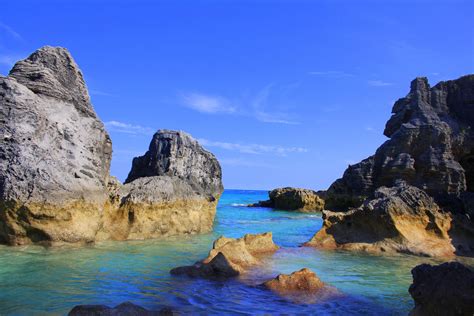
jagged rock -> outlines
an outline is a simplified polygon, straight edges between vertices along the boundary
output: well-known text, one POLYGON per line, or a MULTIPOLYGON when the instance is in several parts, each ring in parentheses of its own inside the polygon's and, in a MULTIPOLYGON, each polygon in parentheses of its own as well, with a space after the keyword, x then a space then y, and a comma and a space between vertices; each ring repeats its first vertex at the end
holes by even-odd
POLYGON ((330 249, 336 248, 374 252, 396 252, 427 256, 451 256, 455 254, 462 254, 466 255, 474 253, 474 235, 469 219, 462 215, 454 215, 441 211, 438 205, 424 191, 399 181, 396 186, 390 188, 384 187, 379 188, 375 193, 374 199, 367 199, 361 207, 345 212, 337 212, 323 211, 323 217, 324 221, 323 226, 306 245, 330 249))
POLYGON ((294 188, 287 187, 285 188, 280 188, 272 190, 269 194, 269 200, 265 201, 261 201, 257 203, 249 205, 251 207, 270 207, 285 210, 296 210, 305 212, 312 211, 322 211, 324 208, 325 202, 315 191, 306 189, 294 188))
POLYGON ((147 152, 143 156, 134 158, 131 170, 125 182, 129 183, 138 178, 154 176, 164 176, 177 177, 185 180, 198 192, 203 195, 217 199, 223 191, 221 167, 213 154, 207 151, 195 140, 189 135, 181 131, 161 130, 154 135, 147 152))
POLYGON ((416 267, 412 270, 413 282, 409 289, 410 294, 414 300, 415 306, 409 314, 415 316, 437 316, 474 315, 474 271, 458 262, 450 262, 435 266, 423 264, 416 267))
POLYGON ((8 77, 0 77, 0 243, 13 245, 31 243, 92 242, 96 240, 117 239, 143 239, 171 235, 206 232, 211 230, 218 200, 223 190, 220 165, 214 156, 205 150, 186 133, 165 130, 159 131, 154 135, 149 151, 143 156, 134 159, 132 169, 125 185, 109 175, 109 170, 112 150, 110 138, 93 110, 81 72, 67 50, 59 47, 43 47, 13 67, 8 77))
POLYGON ((474 120, 474 75, 468 75, 458 79, 439 83, 431 89, 426 78, 417 78, 412 81, 410 93, 404 98, 397 101, 393 107, 393 115, 387 123, 384 133, 390 139, 380 146, 374 155, 348 168, 341 179, 336 180, 327 191, 326 209, 346 211, 349 207, 358 207, 367 198, 372 197, 376 189, 382 186, 393 186, 397 180, 404 180, 409 184, 424 190, 443 207, 448 206, 451 211, 473 215, 472 208, 464 207, 462 198, 463 192, 474 192, 474 132, 472 128, 474 120))
POLYGON ((111 156, 111 142, 102 122, 98 119, 92 107, 81 72, 67 50, 63 48, 46 46, 38 50, 26 59, 15 64, 8 77, 0 77, 0 242, 13 245, 34 242, 92 242, 100 225, 100 219, 108 194, 106 187, 108 179, 111 156))
POLYGON ((144 239, 165 236, 208 232, 212 230, 217 204, 223 190, 221 168, 215 156, 203 149, 190 135, 180 131, 160 130, 154 135, 147 153, 143 156, 134 159, 132 169, 126 182, 117 190, 117 183, 110 183, 109 188, 113 191, 111 195, 116 203, 113 212, 105 216, 103 228, 99 234, 98 239, 144 239))
POLYGON ((216 277, 225 278, 237 276, 248 268, 260 263, 260 256, 267 255, 274 253, 279 247, 273 243, 271 232, 260 234, 247 234, 243 237, 238 239, 232 238, 221 237, 215 241, 208 257, 198 262, 191 266, 178 267, 171 270, 170 273, 174 275, 187 275, 193 277, 197 277, 212 278, 216 277))
POLYGON ((163 308, 158 311, 151 311, 130 302, 125 302, 113 308, 103 305, 79 305, 74 307, 68 314, 70 316, 170 316, 174 315, 173 311, 169 308, 163 308))

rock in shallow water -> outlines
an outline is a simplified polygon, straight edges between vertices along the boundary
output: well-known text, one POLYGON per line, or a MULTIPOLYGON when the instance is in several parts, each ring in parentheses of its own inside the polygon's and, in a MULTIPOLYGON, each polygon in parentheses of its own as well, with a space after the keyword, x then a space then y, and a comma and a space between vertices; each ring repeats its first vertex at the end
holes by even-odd
POLYGON ((237 276, 248 268, 256 265, 260 263, 259 258, 264 255, 268 255, 273 253, 280 248, 273 243, 271 232, 260 234, 247 234, 243 237, 238 239, 232 238, 221 237, 215 241, 208 257, 198 262, 191 266, 178 267, 171 270, 170 273, 174 275, 187 275, 192 277, 215 278, 225 278, 237 276))
POLYGON ((414 300, 415 306, 409 315, 416 316, 437 316, 474 315, 474 271, 458 262, 451 262, 433 266, 426 264, 419 265, 412 270, 413 282, 409 289, 410 294, 414 300))
POLYGON ((32 243, 44 243, 50 245, 58 243, 84 243, 108 239, 143 239, 171 235, 206 232, 211 230, 218 200, 223 190, 221 169, 217 159, 184 132, 161 130, 154 135, 148 153, 135 159, 127 183, 123 185, 116 179, 108 177, 112 150, 110 138, 93 110, 81 72, 68 51, 64 48, 47 46, 38 50, 26 59, 15 64, 8 77, 0 77, 0 243, 12 245, 32 243))
POLYGON ((365 201, 361 207, 347 212, 334 212, 324 211, 323 216, 324 221, 323 228, 305 245, 332 249, 336 248, 374 252, 396 252, 427 256, 451 256, 458 252, 462 254, 472 254, 474 250, 474 234, 469 219, 461 215, 454 216, 448 213, 442 212, 437 204, 424 191, 400 181, 396 186, 389 188, 383 187, 376 190, 374 199, 365 201))
POLYGON ((315 191, 306 189, 294 188, 287 187, 285 188, 280 188, 272 190, 269 194, 269 200, 265 201, 261 201, 257 203, 249 205, 251 207, 270 207, 285 210, 295 210, 304 212, 321 211, 324 209, 325 202, 315 191))
POLYGON ((170 316, 174 315, 173 311, 169 308, 163 308, 158 311, 151 311, 130 302, 125 302, 113 308, 103 305, 79 305, 75 307, 69 312, 68 316, 170 316))

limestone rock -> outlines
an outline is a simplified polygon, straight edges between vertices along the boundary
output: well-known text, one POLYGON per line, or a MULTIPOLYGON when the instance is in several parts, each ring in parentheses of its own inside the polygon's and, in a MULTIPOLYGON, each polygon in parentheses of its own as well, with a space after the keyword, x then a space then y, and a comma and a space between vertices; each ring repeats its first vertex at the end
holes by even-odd
POLYGON ((67 50, 63 48, 46 46, 16 64, 7 77, 0 77, 0 242, 13 245, 34 242, 86 242, 93 241, 100 224, 101 213, 108 196, 106 185, 108 180, 111 155, 111 142, 102 122, 98 119, 92 107, 81 72, 67 50))
POLYGON ((103 305, 79 305, 75 307, 69 312, 68 316, 171 316, 175 313, 169 308, 163 308, 159 311, 151 311, 130 302, 125 302, 113 308, 103 305))
POLYGON ((273 253, 280 248, 273 243, 271 232, 260 234, 247 234, 243 237, 238 239, 232 238, 221 237, 215 241, 211 250, 207 258, 190 266, 179 267, 171 270, 170 273, 176 275, 187 275, 193 277, 202 277, 206 278, 219 277, 233 277, 245 272, 245 270, 260 263, 261 256, 268 255, 273 253))
POLYGON ((384 187, 379 188, 375 193, 374 199, 367 199, 361 207, 345 212, 337 212, 323 211, 323 217, 324 221, 323 228, 305 245, 331 249, 335 248, 376 252, 391 252, 408 253, 418 255, 440 257, 458 254, 472 255, 474 251, 474 236, 469 219, 465 216, 442 212, 437 204, 424 191, 399 181, 396 186, 390 188, 384 187))
POLYGON ((428 315, 433 316, 470 315, 474 315, 474 271, 458 262, 450 262, 435 266, 423 264, 416 267, 412 270, 413 282, 409 289, 410 294, 414 300, 415 306, 409 315, 418 316, 428 315))
POLYGON ((325 285, 317 276, 316 274, 309 269, 305 268, 298 271, 294 272, 289 275, 283 274, 278 275, 277 277, 262 284, 265 286, 265 287, 273 291, 282 295, 289 294, 312 294, 316 293, 322 289, 325 285))
POLYGON ((382 186, 392 187, 397 180, 404 180, 409 184, 424 190, 442 207, 448 206, 451 211, 473 215, 472 210, 464 205, 462 195, 466 192, 474 192, 474 131, 472 127, 474 120, 474 75, 468 75, 458 79, 439 83, 431 89, 426 78, 417 78, 412 81, 409 94, 395 103, 392 111, 393 115, 387 123, 384 133, 390 139, 377 149, 374 155, 348 168, 341 179, 334 182, 327 191, 326 209, 346 211, 349 207, 358 207, 367 198, 372 197, 376 189, 382 186))
POLYGON ((287 187, 285 188, 280 188, 272 190, 269 194, 269 201, 261 201, 255 204, 248 205, 252 207, 270 207, 285 210, 296 210, 305 212, 314 211, 322 211, 324 208, 325 202, 314 190, 287 187))
POLYGON ((207 151, 195 140, 189 135, 181 131, 161 130, 154 135, 147 152, 142 156, 134 158, 131 170, 125 183, 129 183, 138 178, 154 176, 169 176, 184 179, 198 192, 209 197, 218 198, 223 191, 221 167, 213 154, 207 151))

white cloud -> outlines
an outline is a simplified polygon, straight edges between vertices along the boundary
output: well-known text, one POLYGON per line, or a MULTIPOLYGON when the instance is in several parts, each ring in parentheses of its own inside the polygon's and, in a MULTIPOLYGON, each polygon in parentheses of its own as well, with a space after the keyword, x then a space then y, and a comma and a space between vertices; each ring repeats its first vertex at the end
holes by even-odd
POLYGON ((17 55, 0 55, 0 64, 10 67, 11 67, 18 61, 24 58, 17 55))
POLYGON ((369 80, 368 83, 370 86, 381 87, 385 86, 389 86, 393 85, 393 83, 387 82, 380 80, 369 80))
POLYGON ((308 149, 301 147, 287 147, 275 145, 248 144, 234 143, 217 141, 213 141, 205 139, 197 139, 201 144, 206 147, 213 147, 220 148, 225 150, 234 151, 247 154, 272 154, 280 156, 285 156, 290 153, 304 153, 308 152, 308 149))
POLYGON ((275 168, 275 167, 265 163, 261 163, 253 161, 240 158, 230 158, 228 159, 219 159, 219 163, 222 165, 233 166, 249 167, 268 168, 275 168))
POLYGON ((307 74, 311 74, 310 75, 325 77, 330 78, 337 79, 341 78, 354 77, 354 75, 343 71, 330 70, 328 71, 312 71, 307 74))
POLYGON ((2 30, 10 36, 18 40, 23 41, 23 39, 21 35, 14 30, 9 26, 1 22, 0 23, 0 29, 2 30))
POLYGON ((375 129, 373 127, 369 126, 365 127, 365 130, 369 132, 375 132, 375 129))
POLYGON ((294 125, 300 124, 299 122, 289 119, 290 114, 279 112, 270 112, 264 109, 268 107, 268 101, 271 89, 274 84, 269 84, 261 90, 257 94, 253 99, 251 103, 253 110, 253 114, 256 119, 262 122, 269 123, 274 123, 294 125))
POLYGON ((110 132, 115 132, 136 135, 151 135, 153 134, 157 131, 153 129, 148 127, 142 127, 144 126, 130 124, 117 121, 109 121, 104 123, 106 124, 105 125, 110 132))
POLYGON ((218 113, 232 113, 236 112, 236 108, 231 105, 230 101, 222 97, 206 95, 198 93, 187 93, 181 95, 181 100, 184 106, 195 110, 204 113, 211 113, 209 114, 218 113))

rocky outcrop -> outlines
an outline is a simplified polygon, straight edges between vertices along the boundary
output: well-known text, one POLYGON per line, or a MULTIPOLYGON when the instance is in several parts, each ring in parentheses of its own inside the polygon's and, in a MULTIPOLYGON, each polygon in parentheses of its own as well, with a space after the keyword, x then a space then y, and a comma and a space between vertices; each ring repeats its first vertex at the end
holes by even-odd
POLYGON ((211 231, 218 201, 223 190, 221 168, 215 156, 204 149, 189 135, 180 131, 160 130, 154 135, 146 154, 133 160, 132 168, 125 184, 109 183, 112 201, 115 201, 113 211, 105 217, 103 228, 99 235, 101 239, 111 238, 116 239, 143 239, 174 235, 191 234, 211 231))
POLYGON ((298 271, 294 272, 289 275, 283 274, 278 275, 277 277, 264 283, 263 282, 263 286, 281 295, 294 294, 312 294, 316 293, 322 289, 325 285, 317 276, 316 274, 309 269, 305 268, 298 271))
POLYGON ((261 256, 268 255, 273 253, 280 248, 273 243, 272 234, 271 232, 260 234, 247 234, 243 237, 238 239, 232 238, 221 237, 215 241, 211 250, 207 258, 198 262, 191 266, 185 266, 172 269, 170 273, 174 275, 187 275, 191 277, 216 278, 225 278, 234 277, 244 272, 249 268, 260 263, 261 256))
POLYGON ((69 53, 66 49, 55 47, 43 47, 24 60, 17 63, 7 77, 0 77, 0 242, 13 245, 34 242, 89 242, 95 239, 108 194, 106 188, 112 151, 110 139, 102 123, 97 117, 92 107, 81 72, 69 53))
POLYGON ((126 302, 112 308, 104 305, 79 305, 73 308, 68 314, 70 316, 171 316, 175 314, 170 308, 163 308, 158 311, 151 311, 130 302, 126 302))
POLYGON ((132 169, 125 185, 109 175, 109 170, 112 150, 110 139, 102 123, 93 110, 81 72, 67 50, 59 47, 43 47, 13 67, 8 77, 0 77, 0 243, 14 245, 32 243, 84 243, 108 239, 142 239, 173 235, 207 232, 211 230, 218 200, 223 190, 221 168, 215 157, 184 132, 161 130, 154 135, 148 151, 145 155, 134 159, 132 169))
POLYGON ((396 252, 427 256, 451 256, 455 254, 471 255, 474 251, 474 231, 468 217, 461 215, 455 215, 441 211, 439 206, 424 191, 400 181, 396 186, 390 188, 382 187, 375 192, 374 199, 367 199, 361 207, 345 212, 323 211, 323 228, 305 245, 329 249, 335 248, 376 252, 396 252))
POLYGON ((468 75, 458 79, 439 83, 431 89, 426 78, 418 78, 412 81, 409 94, 395 103, 392 111, 393 115, 387 123, 384 133, 390 139, 377 149, 374 155, 348 168, 341 179, 334 182, 327 191, 326 209, 345 211, 349 208, 359 206, 367 198, 371 198, 376 189, 382 186, 392 187, 398 179, 427 192, 441 207, 448 207, 450 211, 474 215, 472 206, 474 186, 474 132, 472 128, 474 121, 474 75, 468 75))
POLYGON ((462 315, 474 315, 474 271, 458 262, 449 262, 437 266, 433 266, 426 264, 419 265, 412 270, 413 282, 409 289, 410 294, 414 300, 415 306, 409 315, 417 316, 432 315, 432 316, 445 315, 449 316, 462 315))
POLYGON ((285 187, 287 188, 280 188, 272 190, 269 194, 269 200, 265 201, 261 201, 257 203, 249 205, 251 207, 270 207, 285 210, 296 210, 304 212, 317 211, 321 211, 324 209, 325 203, 323 199, 313 190, 285 187))

